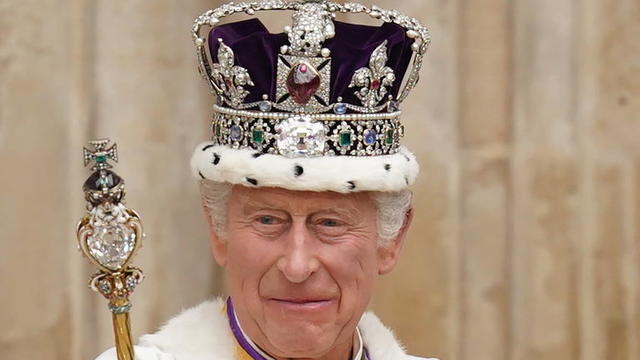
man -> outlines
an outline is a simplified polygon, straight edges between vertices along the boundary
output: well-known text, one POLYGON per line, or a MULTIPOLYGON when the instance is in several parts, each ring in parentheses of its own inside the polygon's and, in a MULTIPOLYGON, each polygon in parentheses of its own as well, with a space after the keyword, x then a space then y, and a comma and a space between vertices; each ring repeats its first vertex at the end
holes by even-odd
MULTIPOLYGON (((342 5, 319 1, 266 2, 249 4, 229 4, 196 18, 193 34, 199 56, 201 73, 217 96, 213 126, 213 141, 197 146, 192 161, 193 173, 200 178, 202 198, 210 229, 212 252, 216 262, 224 268, 229 297, 206 302, 177 316, 155 334, 143 336, 135 354, 141 360, 269 359, 378 360, 412 359, 374 314, 365 313, 378 277, 394 268, 413 216, 409 186, 415 179, 419 169, 414 156, 398 142, 403 135, 398 106, 414 85, 430 35, 418 22, 401 14, 355 4, 342 5), (293 23, 283 34, 271 34, 255 19, 214 27, 207 38, 213 64, 209 64, 200 27, 217 24, 219 19, 241 11, 251 15, 260 10, 294 10, 293 23), (334 12, 364 13, 386 22, 380 28, 332 21, 334 12), (404 88, 400 85, 413 55, 415 59, 404 88)), ((113 349, 100 356, 98 360, 116 359, 113 349)))

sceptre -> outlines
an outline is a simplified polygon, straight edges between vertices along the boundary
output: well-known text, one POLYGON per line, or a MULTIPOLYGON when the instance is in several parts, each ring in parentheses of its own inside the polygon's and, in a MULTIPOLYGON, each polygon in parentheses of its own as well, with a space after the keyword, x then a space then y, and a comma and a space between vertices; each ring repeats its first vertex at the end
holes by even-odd
POLYGON ((143 279, 143 271, 129 265, 140 246, 144 236, 141 220, 138 214, 124 205, 125 192, 123 179, 111 170, 113 166, 108 161, 118 162, 117 145, 108 139, 89 141, 91 149, 83 148, 84 166, 91 165, 92 174, 88 177, 83 186, 88 212, 79 222, 77 228, 77 237, 81 251, 98 268, 98 272, 91 277, 89 283, 90 288, 104 296, 109 301, 108 306, 111 311, 117 356, 118 360, 135 360, 131 337, 129 315, 130 305, 129 296, 143 279))

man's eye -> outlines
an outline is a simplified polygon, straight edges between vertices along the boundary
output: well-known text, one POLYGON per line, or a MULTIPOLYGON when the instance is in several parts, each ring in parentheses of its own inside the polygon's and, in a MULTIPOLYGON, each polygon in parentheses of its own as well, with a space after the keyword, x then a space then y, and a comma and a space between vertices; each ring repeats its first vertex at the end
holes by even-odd
POLYGON ((267 225, 272 225, 276 223, 276 219, 272 216, 261 216, 257 219, 260 224, 267 225))
POLYGON ((320 225, 330 227, 335 227, 341 225, 337 220, 331 219, 324 219, 320 221, 320 225))
POLYGON ((252 226, 255 231, 259 234, 269 237, 274 237, 279 235, 287 229, 288 219, 282 216, 272 215, 256 215, 252 220, 252 226))

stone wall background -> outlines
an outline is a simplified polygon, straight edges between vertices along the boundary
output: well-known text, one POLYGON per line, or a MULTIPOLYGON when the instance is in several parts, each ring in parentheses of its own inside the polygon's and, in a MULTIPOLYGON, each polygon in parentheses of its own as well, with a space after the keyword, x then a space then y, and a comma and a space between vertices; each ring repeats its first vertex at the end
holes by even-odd
MULTIPOLYGON (((418 154, 423 170, 416 192, 417 219, 399 269, 383 279, 372 306, 415 354, 449 360, 530 359, 623 360, 640 359, 640 221, 640 101, 640 3, 634 0, 379 0, 377 5, 401 9, 429 26, 434 38, 419 86, 404 108, 408 145, 418 154)), ((208 136, 210 96, 197 73, 189 32, 193 18, 219 1, 1 0, 0 5, 0 336, 0 359, 90 359, 112 344, 111 325, 105 301, 85 288, 92 268, 75 250, 74 224, 83 213, 81 148, 90 137, 111 137, 119 143, 121 161, 117 170, 127 181, 129 203, 142 213, 149 237, 136 262, 146 271, 147 279, 134 296, 133 324, 135 336, 155 329, 173 314, 221 291, 220 272, 211 262, 195 183, 187 170, 192 148, 208 136)))

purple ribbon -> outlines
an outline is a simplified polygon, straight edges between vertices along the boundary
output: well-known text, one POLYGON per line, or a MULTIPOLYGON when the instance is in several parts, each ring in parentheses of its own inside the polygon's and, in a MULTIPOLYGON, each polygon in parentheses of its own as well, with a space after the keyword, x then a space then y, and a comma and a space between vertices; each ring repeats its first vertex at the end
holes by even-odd
POLYGON ((258 360, 267 360, 252 347, 244 336, 240 327, 236 319, 234 310, 232 302, 229 296, 226 303, 227 305, 227 314, 230 327, 233 334, 235 338, 238 343, 253 359, 258 360))

